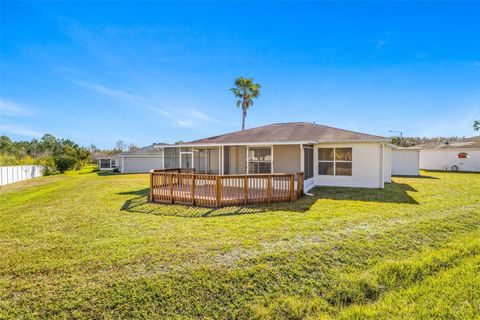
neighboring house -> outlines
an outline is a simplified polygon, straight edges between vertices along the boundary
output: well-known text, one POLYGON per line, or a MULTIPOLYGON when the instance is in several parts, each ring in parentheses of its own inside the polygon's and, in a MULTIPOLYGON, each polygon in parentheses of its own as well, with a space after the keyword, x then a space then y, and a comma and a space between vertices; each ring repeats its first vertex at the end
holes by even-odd
POLYGON ((398 147, 394 147, 392 150, 392 154, 391 165, 392 175, 403 176, 419 176, 419 169, 420 149, 417 147, 406 148, 398 147))
POLYGON ((420 153, 420 168, 427 170, 461 171, 472 172, 480 172, 480 136, 476 136, 463 141, 434 143, 421 145, 417 147, 421 148, 420 153))
POLYGON ((161 143, 157 143, 138 149, 134 151, 121 153, 115 156, 117 168, 123 173, 143 173, 148 172, 153 169, 164 168, 164 146, 167 146, 167 144, 161 143))
POLYGON ((95 153, 93 156, 94 159, 97 160, 98 164, 100 170, 112 170, 116 168, 117 163, 116 156, 114 155, 109 155, 101 153, 95 153))
MULTIPOLYGON (((142 171, 146 172, 150 169, 193 168, 199 173, 222 174, 288 173, 305 172, 305 190, 315 185, 383 188, 385 182, 391 182, 391 149, 388 138, 303 122, 294 123, 278 123, 174 145, 157 145, 157 159, 142 167, 142 171)), ((120 162, 121 172, 131 172, 125 162, 129 158, 125 155, 120 162)), ((140 163, 139 158, 131 162, 140 163)))

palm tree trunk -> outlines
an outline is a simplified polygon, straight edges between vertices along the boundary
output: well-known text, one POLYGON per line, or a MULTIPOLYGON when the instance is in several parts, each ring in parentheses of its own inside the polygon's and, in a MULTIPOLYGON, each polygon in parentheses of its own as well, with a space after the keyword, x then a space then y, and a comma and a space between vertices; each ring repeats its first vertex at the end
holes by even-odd
POLYGON ((246 97, 246 92, 244 92, 244 94, 242 104, 242 132, 245 128, 245 122, 247 113, 246 102, 247 104, 246 97))
POLYGON ((242 116, 242 132, 245 128, 245 124, 246 116, 247 114, 246 109, 243 109, 242 116))

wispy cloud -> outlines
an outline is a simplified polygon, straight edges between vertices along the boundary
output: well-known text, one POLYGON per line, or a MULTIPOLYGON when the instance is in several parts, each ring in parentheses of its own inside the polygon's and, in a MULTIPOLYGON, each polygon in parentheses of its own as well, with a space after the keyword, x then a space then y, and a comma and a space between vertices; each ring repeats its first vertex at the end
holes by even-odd
POLYGON ((143 97, 128 93, 124 91, 113 89, 100 84, 94 83, 85 82, 74 79, 70 79, 70 81, 84 88, 94 92, 98 93, 107 97, 123 101, 141 105, 147 104, 147 99, 143 98, 143 97))
POLYGON ((377 48, 381 48, 385 46, 385 45, 389 43, 389 41, 388 40, 380 39, 375 39, 370 41, 373 42, 376 46, 377 48))
POLYGON ((23 105, 4 98, 0 98, 0 114, 6 116, 32 116, 36 113, 35 110, 28 108, 23 105))
POLYGON ((34 137, 39 137, 43 134, 39 132, 25 127, 12 124, 1 124, 0 127, 0 132, 17 135, 23 136, 34 137))
POLYGON ((194 128, 196 126, 195 122, 190 119, 184 119, 182 120, 178 120, 177 119, 176 124, 181 126, 183 127, 190 128, 194 128))
POLYGON ((188 110, 190 115, 195 118, 201 120, 211 122, 220 123, 220 120, 217 119, 211 116, 205 114, 198 110, 191 108, 189 109, 188 110))
POLYGON ((85 82, 74 79, 68 79, 72 82, 86 89, 112 99, 128 103, 151 111, 155 114, 161 115, 168 118, 177 125, 188 128, 195 128, 202 122, 208 122, 219 123, 221 121, 194 108, 189 108, 183 109, 184 111, 171 112, 161 107, 157 106, 147 98, 121 90, 108 87, 102 84, 85 82))

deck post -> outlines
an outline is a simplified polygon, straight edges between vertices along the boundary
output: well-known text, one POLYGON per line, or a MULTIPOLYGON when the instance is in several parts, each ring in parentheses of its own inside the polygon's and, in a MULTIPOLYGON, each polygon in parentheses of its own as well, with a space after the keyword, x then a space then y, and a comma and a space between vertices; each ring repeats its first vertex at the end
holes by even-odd
POLYGON ((172 205, 174 203, 173 188, 173 174, 168 175, 170 176, 170 195, 172 205))
POLYGON ((244 180, 243 190, 244 194, 244 205, 247 205, 248 203, 248 179, 247 175, 245 175, 243 180, 244 180))
POLYGON ((301 197, 303 195, 304 189, 304 172, 298 172, 297 175, 297 197, 301 197))
POLYGON ((221 206, 221 178, 220 176, 216 176, 216 206, 219 207, 221 206))
POLYGON ((195 205, 195 173, 192 173, 191 185, 190 187, 191 197, 191 201, 192 205, 195 205))
POLYGON ((154 173, 152 172, 150 172, 150 184, 149 201, 152 202, 153 200, 153 185, 154 173))
POLYGON ((295 187, 294 186, 294 174, 291 174, 290 177, 290 201, 293 202, 294 200, 295 187))
POLYGON ((272 187, 271 183, 272 177, 270 174, 268 177, 267 175, 267 203, 270 204, 271 202, 272 191, 272 187))

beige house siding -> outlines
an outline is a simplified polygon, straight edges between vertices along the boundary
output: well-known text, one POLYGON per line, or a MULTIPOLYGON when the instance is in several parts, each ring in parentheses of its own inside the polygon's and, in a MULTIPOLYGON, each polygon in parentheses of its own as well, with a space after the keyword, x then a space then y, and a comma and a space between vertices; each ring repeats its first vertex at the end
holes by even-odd
POLYGON ((246 172, 246 147, 244 146, 230 146, 229 149, 229 173, 232 174, 245 174, 246 172))
POLYGON ((275 145, 273 148, 273 173, 296 173, 301 171, 300 163, 301 159, 300 150, 300 145, 275 145))
POLYGON ((209 171, 215 173, 219 173, 219 148, 217 147, 213 148, 208 148, 209 166, 209 171))

